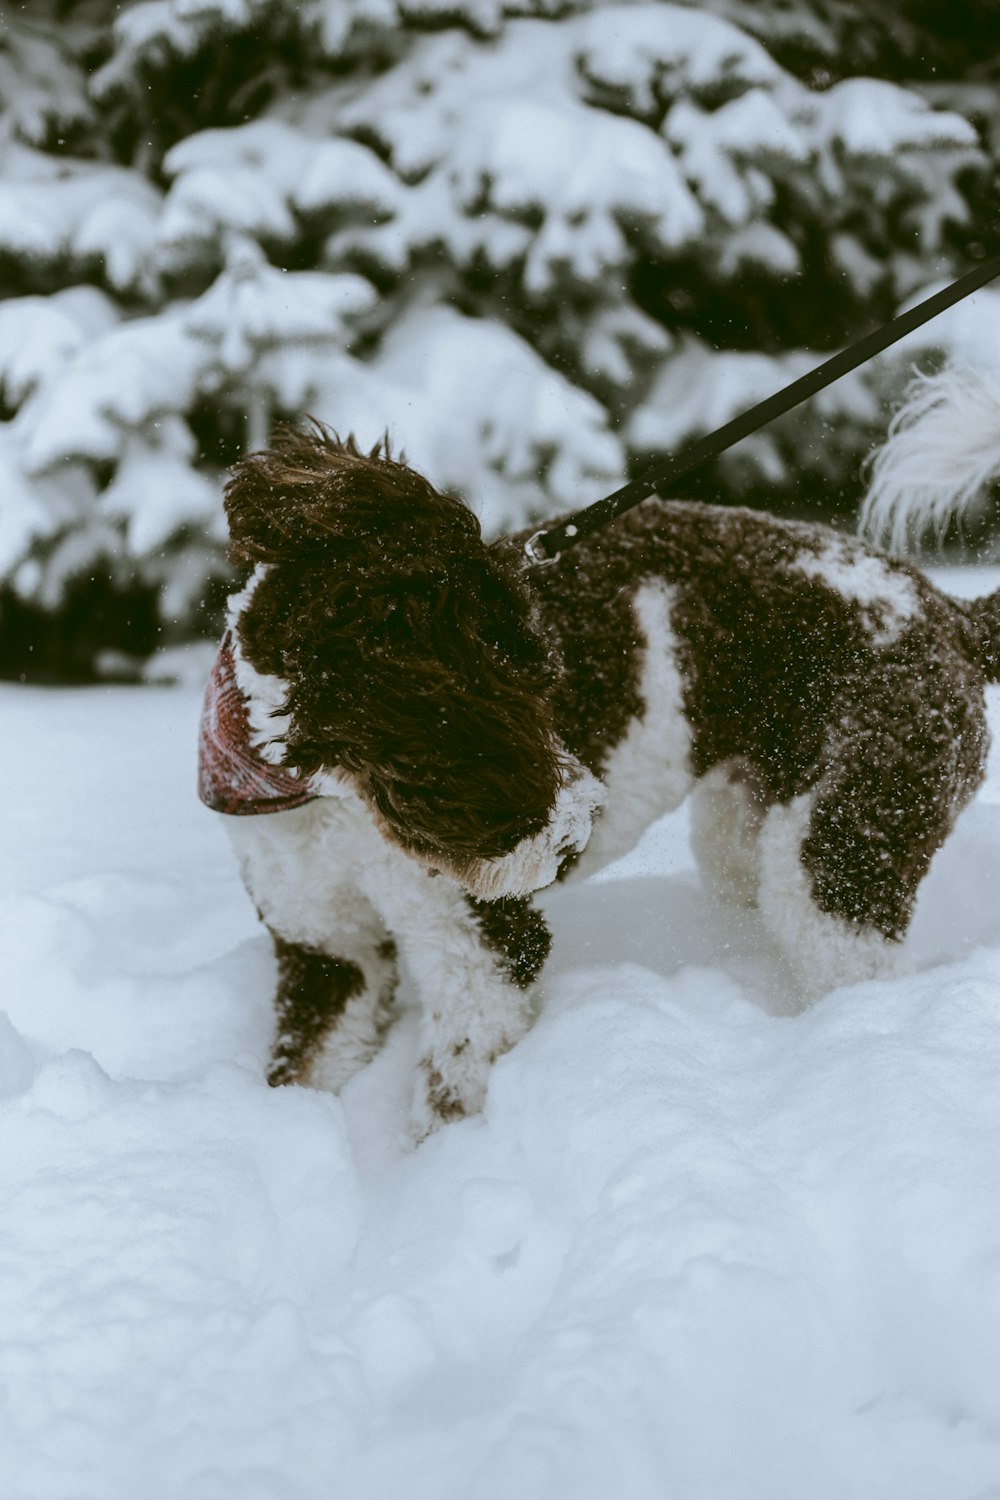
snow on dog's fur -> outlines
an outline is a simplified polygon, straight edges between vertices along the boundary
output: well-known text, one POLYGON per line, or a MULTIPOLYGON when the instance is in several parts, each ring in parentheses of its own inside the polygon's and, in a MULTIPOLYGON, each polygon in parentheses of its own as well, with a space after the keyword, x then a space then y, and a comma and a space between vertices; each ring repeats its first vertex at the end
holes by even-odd
POLYGON ((491 1061, 524 1034, 550 935, 530 896, 557 877, 586 872, 628 850, 648 824, 696 789, 695 854, 713 887, 757 906, 805 992, 881 974, 893 965, 929 861, 982 778, 987 740, 982 688, 999 675, 1000 595, 968 606, 940 595, 918 570, 826 528, 702 504, 649 501, 547 567, 526 566, 520 537, 485 543, 471 511, 380 449, 366 455, 316 426, 238 464, 226 489, 233 558, 253 570, 246 588, 231 600, 231 648, 255 753, 314 794, 311 801, 266 815, 227 818, 248 888, 276 942, 278 1023, 271 1078, 337 1088, 373 1054, 390 1013, 400 949, 420 990, 420 1080, 413 1114, 416 1133, 482 1106, 491 1061))

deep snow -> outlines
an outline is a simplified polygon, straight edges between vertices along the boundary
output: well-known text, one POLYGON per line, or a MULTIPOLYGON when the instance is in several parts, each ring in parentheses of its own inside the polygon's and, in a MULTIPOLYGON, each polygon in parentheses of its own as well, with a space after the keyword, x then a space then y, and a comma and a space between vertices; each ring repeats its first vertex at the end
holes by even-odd
MULTIPOLYGON (((684 813, 664 821, 613 871, 546 899, 558 935, 540 1022, 495 1069, 485 1116, 448 1127, 413 1152, 402 1135, 415 1036, 405 1013, 381 1056, 338 1099, 264 1085, 271 961, 220 827, 193 797, 197 687, 53 691, 3 686, 0 767, 9 805, 0 830, 0 1270, 0 1487, 4 1500, 810 1500, 1000 1500, 1000 760, 928 877, 910 943, 911 977, 838 991, 796 1016, 754 916, 727 911, 702 892, 687 850, 684 813)), ((979 577, 949 580, 972 593, 979 577)))

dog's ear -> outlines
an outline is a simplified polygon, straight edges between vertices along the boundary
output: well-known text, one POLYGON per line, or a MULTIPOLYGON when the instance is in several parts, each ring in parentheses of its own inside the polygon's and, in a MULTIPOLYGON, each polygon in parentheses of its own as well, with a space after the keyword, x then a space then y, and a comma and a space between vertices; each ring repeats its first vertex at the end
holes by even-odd
POLYGON ((438 492, 423 476, 391 456, 386 440, 365 454, 351 436, 344 440, 312 418, 307 427, 282 427, 268 449, 251 454, 232 468, 224 492, 232 562, 239 564, 309 562, 333 554, 346 562, 358 553, 358 562, 376 539, 385 555, 427 552, 430 531, 440 533, 431 542, 460 545, 480 536, 477 518, 461 501, 438 492))
POLYGON ((534 624, 532 601, 515 567, 482 540, 477 518, 461 500, 438 491, 418 473, 378 451, 368 455, 318 429, 286 432, 269 452, 253 455, 236 467, 226 492, 235 560, 267 564, 237 622, 241 651, 255 669, 286 684, 285 761, 306 776, 338 767, 349 774, 391 838, 420 857, 453 868, 463 860, 499 857, 546 826, 564 780, 564 766, 554 733, 550 692, 554 669, 548 644, 534 624))

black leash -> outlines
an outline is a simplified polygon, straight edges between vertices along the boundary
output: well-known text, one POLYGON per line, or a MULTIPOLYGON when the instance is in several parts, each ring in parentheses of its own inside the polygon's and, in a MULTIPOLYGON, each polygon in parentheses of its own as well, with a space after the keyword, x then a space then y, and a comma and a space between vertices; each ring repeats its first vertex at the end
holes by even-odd
POLYGON ((571 515, 554 527, 538 530, 525 544, 525 554, 533 565, 555 561, 562 553, 659 490, 664 489, 882 351, 895 342, 1000 275, 1000 256, 995 256, 972 269, 950 285, 872 332, 698 441, 680 454, 655 463, 643 474, 606 497, 571 515))

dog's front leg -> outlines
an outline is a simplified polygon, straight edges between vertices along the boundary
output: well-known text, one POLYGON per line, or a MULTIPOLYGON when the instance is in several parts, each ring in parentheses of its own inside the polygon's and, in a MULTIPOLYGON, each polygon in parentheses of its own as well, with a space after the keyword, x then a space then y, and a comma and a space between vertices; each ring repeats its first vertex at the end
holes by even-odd
POLYGON ((486 902, 469 897, 451 878, 423 873, 409 884, 404 898, 400 881, 390 893, 383 891, 382 915, 398 935, 418 989, 421 1009, 417 1082, 411 1118, 413 1134, 419 1140, 444 1123, 481 1110, 493 1061, 516 1044, 528 1029, 534 1014, 533 984, 547 956, 551 939, 543 917, 522 897, 486 902))
POLYGON ((319 799, 296 809, 264 816, 229 818, 226 826, 238 855, 244 882, 273 938, 277 962, 276 1029, 268 1077, 271 1084, 298 1083, 336 1091, 373 1057, 389 1019, 397 980, 395 943, 373 904, 358 886, 353 865, 343 857, 359 843, 356 826, 367 827, 354 808, 334 800, 319 799))
POLYGON ((534 1017, 533 983, 548 953, 552 941, 545 920, 524 897, 482 903, 466 895, 461 914, 444 948, 420 955, 425 977, 418 1077, 412 1114, 414 1133, 418 1140, 446 1122, 483 1109, 492 1063, 521 1039, 534 1017))
POLYGON ((267 1080, 273 1085, 299 1083, 336 1092, 373 1057, 389 1019, 397 981, 396 946, 386 935, 362 943, 355 932, 351 941, 326 940, 331 952, 286 938, 272 929, 279 975, 275 1001, 276 1028, 267 1080), (337 948, 343 949, 345 956, 337 956, 337 948))

